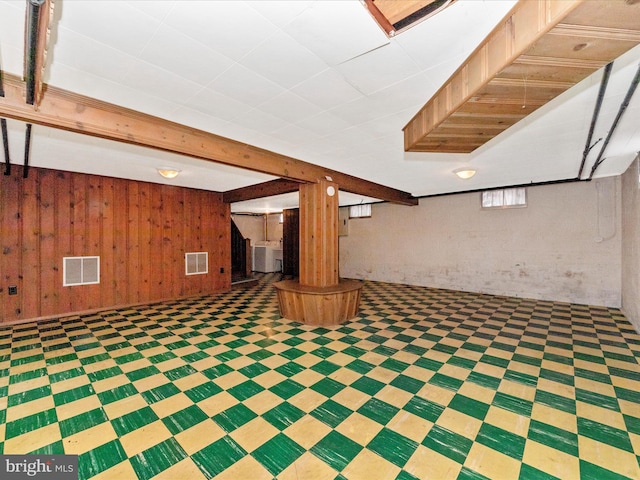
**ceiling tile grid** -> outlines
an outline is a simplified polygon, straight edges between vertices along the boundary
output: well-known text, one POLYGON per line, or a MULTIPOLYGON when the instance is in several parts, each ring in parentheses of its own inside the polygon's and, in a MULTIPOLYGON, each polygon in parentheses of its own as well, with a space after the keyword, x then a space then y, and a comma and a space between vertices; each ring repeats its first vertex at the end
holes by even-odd
MULTIPOLYGON (((397 36, 388 39, 359 0, 283 0, 223 1, 107 0, 96 2, 56 0, 45 78, 51 85, 154 115, 406 191, 418 196, 561 178, 578 169, 599 83, 598 72, 471 154, 405 153, 402 129, 512 7, 516 1, 457 0, 450 7, 397 36), (479 174, 463 183, 451 173, 456 168, 471 163, 479 174)), ((33 165, 51 165, 94 173, 110 172, 147 181, 162 181, 152 167, 167 157, 151 149, 123 150, 100 140, 82 141, 74 147, 69 134, 52 131, 34 137, 33 165)), ((272 177, 239 170, 231 174, 226 167, 174 155, 171 162, 185 165, 178 184, 223 191, 257 183, 272 177)), ((0 0, 0 60, 4 71, 21 76, 25 1, 0 0)), ((640 126, 628 118, 639 118, 640 103, 636 94, 607 154, 623 160, 610 163, 598 171, 599 175, 621 173, 629 156, 640 149, 640 126)), ((640 58, 637 47, 615 64, 626 61, 626 68, 615 67, 596 132, 599 137, 605 136, 640 58)), ((22 125, 11 121, 13 157, 20 158, 22 125)), ((290 205, 292 196, 287 194, 285 204, 290 205)))

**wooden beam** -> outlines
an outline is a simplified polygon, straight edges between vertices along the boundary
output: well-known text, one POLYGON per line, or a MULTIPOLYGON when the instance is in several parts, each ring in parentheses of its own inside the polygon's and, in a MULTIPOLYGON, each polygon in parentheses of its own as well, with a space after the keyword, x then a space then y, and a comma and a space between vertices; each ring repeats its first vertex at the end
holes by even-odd
POLYGON ((45 85, 45 93, 37 111, 25 104, 25 84, 15 76, 4 75, 5 97, 0 98, 0 116, 40 125, 161 150, 263 173, 299 182, 314 183, 329 176, 339 185, 341 190, 404 205, 418 205, 418 200, 409 193, 326 168, 187 126, 45 85))
POLYGON ((501 105, 503 113, 513 114, 513 121, 504 123, 505 129, 516 123, 518 113, 531 113, 636 45, 640 42, 640 3, 636 1, 610 0, 520 0, 490 34, 404 128, 405 151, 443 151, 467 153, 491 139, 492 135, 483 135, 484 141, 478 144, 478 136, 467 141, 462 137, 458 140, 446 135, 446 120, 456 115, 460 111, 475 113, 477 109, 486 110, 483 105, 501 105))
POLYGON ((288 193, 299 192, 300 182, 284 179, 277 179, 271 181, 227 191, 223 193, 223 201, 226 203, 233 203, 242 201, 250 200, 288 193))

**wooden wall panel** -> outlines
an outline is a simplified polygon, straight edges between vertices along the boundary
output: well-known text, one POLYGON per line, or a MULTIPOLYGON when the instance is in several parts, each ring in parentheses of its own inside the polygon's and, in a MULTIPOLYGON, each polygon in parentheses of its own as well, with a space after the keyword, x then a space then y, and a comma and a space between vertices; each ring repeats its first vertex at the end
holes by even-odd
POLYGON ((140 290, 141 282, 140 267, 141 269, 140 250, 140 214, 141 210, 140 205, 139 187, 141 184, 134 182, 129 182, 127 185, 127 204, 126 208, 128 213, 127 217, 126 244, 126 265, 128 289, 123 288, 124 283, 117 289, 123 292, 124 298, 117 303, 124 303, 126 298, 132 299, 132 303, 136 303, 140 302, 141 294, 140 290))
POLYGON ((40 290, 41 295, 40 302, 42 308, 51 309, 58 309, 58 296, 60 289, 58 285, 59 280, 57 270, 60 262, 56 257, 56 237, 54 233, 56 224, 55 211, 55 198, 56 194, 55 171, 45 170, 40 176, 40 228, 40 277, 41 281, 40 290))
POLYGON ((63 272, 62 257, 71 256, 73 247, 73 239, 72 226, 70 219, 72 214, 74 197, 72 176, 67 172, 55 172, 56 176, 55 187, 56 192, 55 197, 55 214, 56 218, 54 231, 55 235, 57 256, 56 254, 56 288, 58 296, 57 306, 43 310, 59 312, 71 311, 72 307, 71 294, 71 289, 62 287, 62 278, 63 272))
MULTIPOLYGON (((171 236, 173 244, 173 254, 171 258, 172 266, 172 271, 177 271, 184 267, 184 252, 183 229, 181 224, 181 220, 184 215, 184 202, 183 189, 172 189, 174 193, 170 206, 172 210, 171 213, 171 236)), ((185 277, 180 277, 171 282, 171 297, 183 297, 185 290, 185 277)))
MULTIPOLYGON (((0 227, 2 231, 0 238, 2 245, 2 257, 0 265, 2 284, 0 290, 2 297, 2 304, 1 313, 5 319, 19 317, 22 311, 22 295, 8 296, 8 286, 17 286, 19 294, 23 291, 24 284, 21 275, 22 255, 21 248, 22 226, 21 211, 19 207, 21 203, 21 192, 22 182, 17 173, 10 177, 2 176, 2 183, 0 207, 2 211, 0 227)), ((14 165, 13 170, 18 170, 14 165)))
POLYGON ((18 321, 183 297, 216 293, 230 288, 230 209, 219 193, 44 169, 31 168, 27 179, 22 179, 22 169, 14 164, 11 176, 0 175, 0 323, 18 321), (101 263, 100 284, 63 287, 63 256, 99 255, 101 263), (183 254, 188 251, 209 251, 209 274, 185 277, 183 254), (18 286, 18 294, 8 296, 9 285, 18 286))
MULTIPOLYGON (((137 229, 131 229, 131 223, 128 218, 128 212, 134 214, 129 207, 129 190, 126 185, 135 183, 120 179, 114 179, 113 190, 113 204, 115 205, 116 199, 120 199, 123 208, 113 208, 113 232, 114 236, 113 241, 114 263, 114 304, 124 304, 127 300, 127 282, 137 280, 131 280, 128 266, 129 262, 136 261, 129 258, 132 252, 128 247, 127 239, 137 247, 137 229)), ((137 297, 137 288, 131 294, 131 299, 135 304, 137 297)), ((137 227, 137 215, 135 219, 137 227)))
POLYGON ((40 228, 39 189, 40 183, 38 174, 31 169, 28 178, 23 180, 22 191, 22 210, 21 214, 23 231, 21 248, 22 252, 22 267, 21 276, 25 281, 21 292, 22 300, 22 315, 29 317, 36 316, 40 299, 40 282, 33 282, 29 280, 35 277, 39 277, 40 271, 39 240, 40 228))
POLYGON ((338 185, 321 179, 317 184, 304 184, 300 186, 300 284, 318 287, 324 287, 339 284, 338 269, 338 185), (329 195, 326 190, 333 189, 333 194, 329 195))
POLYGON ((114 210, 113 206, 114 196, 114 179, 106 177, 101 177, 101 196, 100 203, 96 202, 101 208, 100 215, 102 252, 112 252, 112 255, 104 255, 101 259, 101 276, 109 281, 110 284, 101 289, 101 305, 116 305, 115 295, 116 289, 115 262, 118 260, 115 254, 114 235, 114 210))
POLYGON ((152 298, 151 293, 151 285, 152 277, 151 264, 152 260, 151 255, 151 233, 152 229, 151 200, 151 185, 146 183, 139 183, 138 197, 139 225, 139 235, 138 239, 139 249, 139 262, 138 266, 139 286, 139 301, 141 302, 148 298, 152 298))

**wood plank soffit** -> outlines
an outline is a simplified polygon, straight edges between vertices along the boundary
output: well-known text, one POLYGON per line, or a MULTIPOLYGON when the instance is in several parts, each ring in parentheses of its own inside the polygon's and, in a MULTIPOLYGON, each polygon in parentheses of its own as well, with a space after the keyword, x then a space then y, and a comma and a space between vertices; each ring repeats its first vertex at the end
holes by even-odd
POLYGON ((339 185, 341 190, 403 205, 418 205, 418 199, 406 192, 273 152, 204 131, 53 87, 44 85, 44 94, 37 111, 25 103, 25 83, 17 77, 4 74, 5 97, 0 98, 0 116, 39 125, 165 151, 267 174, 298 182, 314 183, 328 176, 339 185))
POLYGON ((620 0, 521 0, 404 128, 405 150, 415 152, 447 152, 468 153, 484 144, 523 118, 640 43, 640 2, 620 0), (452 129, 452 125, 465 124, 466 131, 452 129))

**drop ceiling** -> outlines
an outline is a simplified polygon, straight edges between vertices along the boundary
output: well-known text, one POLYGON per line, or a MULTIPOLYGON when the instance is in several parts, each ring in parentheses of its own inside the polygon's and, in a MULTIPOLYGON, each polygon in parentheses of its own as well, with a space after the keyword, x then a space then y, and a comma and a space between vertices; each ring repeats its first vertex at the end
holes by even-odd
MULTIPOLYGON (((602 74, 600 69, 471 153, 405 152, 402 130, 510 10, 515 1, 458 0, 438 14, 393 37, 388 37, 359 0, 154 1, 150 0, 84 1, 56 0, 44 75, 47 84, 219 135, 420 196, 574 178, 579 170, 602 74), (471 180, 459 180, 452 171, 468 165, 478 171, 471 180)), ((272 180, 276 177, 146 148, 33 125, 30 165, 170 184, 223 192, 272 180), (182 171, 175 180, 163 180, 155 171, 162 165, 182 171)), ((607 148, 606 161, 597 169, 595 177, 621 174, 640 149, 640 94, 635 94, 607 148)), ((0 60, 3 72, 23 75, 25 1, 0 0, 0 60)), ((640 61, 640 48, 634 47, 615 61, 594 134, 594 141, 606 136, 640 61)), ((232 211, 275 212, 298 205, 296 193, 232 203, 232 211)), ((9 119, 9 141, 13 163, 23 162, 25 124, 9 119)), ((339 201, 344 205, 377 200, 369 197, 341 192, 339 201)), ((586 163, 593 162, 598 148, 594 148, 586 163)))

